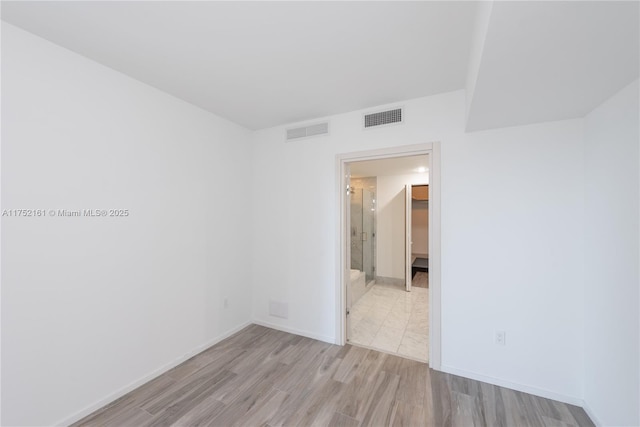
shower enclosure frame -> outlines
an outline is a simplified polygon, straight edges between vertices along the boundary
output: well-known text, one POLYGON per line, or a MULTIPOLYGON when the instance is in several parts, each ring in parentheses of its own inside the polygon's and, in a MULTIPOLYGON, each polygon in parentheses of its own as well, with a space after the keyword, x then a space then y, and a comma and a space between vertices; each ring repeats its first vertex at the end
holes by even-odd
POLYGON ((375 280, 376 270, 376 218, 377 214, 375 206, 375 192, 368 188, 350 188, 351 204, 351 219, 350 223, 351 241, 351 269, 357 269, 365 273, 366 278, 365 282, 367 286, 375 280), (357 206, 359 201, 359 209, 358 222, 354 224, 354 206, 357 206), (359 252, 359 262, 354 262, 354 252, 359 252))
POLYGON ((429 163, 430 204, 429 217, 430 230, 429 237, 430 270, 429 285, 429 364, 432 369, 441 370, 441 283, 440 226, 440 141, 421 144, 387 148, 383 149, 337 154, 336 159, 336 200, 338 208, 336 250, 336 338, 335 342, 339 345, 345 345, 347 334, 347 285, 350 279, 351 255, 350 256, 349 220, 347 216, 349 209, 348 193, 350 185, 349 165, 353 162, 419 155, 428 155, 429 163))

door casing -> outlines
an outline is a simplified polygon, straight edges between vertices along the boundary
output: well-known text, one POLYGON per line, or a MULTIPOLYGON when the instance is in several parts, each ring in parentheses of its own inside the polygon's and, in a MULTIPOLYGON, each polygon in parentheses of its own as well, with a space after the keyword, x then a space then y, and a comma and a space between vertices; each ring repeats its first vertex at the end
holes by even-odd
POLYGON ((350 257, 350 249, 347 245, 349 240, 347 235, 348 221, 348 203, 347 192, 349 184, 349 163, 357 161, 371 160, 420 155, 428 155, 429 163, 430 208, 428 213, 430 229, 429 238, 429 364, 431 368, 437 370, 441 370, 441 291, 440 222, 440 142, 429 142, 427 143, 340 154, 336 155, 336 203, 338 207, 337 213, 336 282, 336 345, 346 345, 347 329, 346 311, 347 303, 347 284, 350 279, 350 265, 348 261, 350 257))
POLYGON ((412 248, 412 203, 411 205, 412 197, 412 185, 408 183, 405 187, 405 260, 405 288, 407 292, 411 292, 412 280, 411 274, 412 266, 411 268, 412 248))

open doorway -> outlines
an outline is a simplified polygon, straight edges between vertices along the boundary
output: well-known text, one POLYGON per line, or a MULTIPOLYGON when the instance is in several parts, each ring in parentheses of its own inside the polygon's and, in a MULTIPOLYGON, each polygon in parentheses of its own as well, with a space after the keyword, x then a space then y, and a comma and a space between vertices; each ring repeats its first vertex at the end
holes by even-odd
POLYGON ((421 271, 415 271, 428 254, 428 237, 424 215, 424 201, 414 199, 423 196, 423 188, 429 184, 429 154, 349 162, 350 176, 348 182, 348 213, 349 267, 349 279, 346 284, 347 301, 346 330, 347 342, 424 362, 428 361, 429 324, 428 319, 429 307, 428 288, 421 271), (418 281, 411 287, 414 276, 418 281))
MULTIPOLYGON (((429 208, 428 212, 429 230, 428 240, 429 254, 428 320, 428 362, 431 369, 441 370, 441 287, 440 282, 441 270, 440 235, 440 142, 431 142, 422 144, 340 154, 336 155, 336 203, 338 207, 338 213, 336 232, 336 302, 335 306, 336 344, 343 345, 347 343, 347 332, 352 316, 347 314, 350 304, 347 284, 350 280, 351 266, 351 258, 349 226, 350 204, 349 196, 351 175, 350 164, 359 161, 383 159, 420 155, 428 155, 429 208)), ((378 241, 376 247, 378 252, 382 249, 378 241)), ((375 267, 378 275, 380 266, 375 267)))

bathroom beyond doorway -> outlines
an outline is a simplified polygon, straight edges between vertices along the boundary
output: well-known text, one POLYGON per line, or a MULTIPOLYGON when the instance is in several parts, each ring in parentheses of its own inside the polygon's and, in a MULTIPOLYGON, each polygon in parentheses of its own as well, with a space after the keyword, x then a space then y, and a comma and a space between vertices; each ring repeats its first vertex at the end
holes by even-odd
POLYGON ((428 221, 424 217, 428 212, 422 191, 429 182, 429 160, 427 155, 419 155, 350 163, 348 232, 349 236, 350 280, 347 284, 349 306, 347 338, 350 343, 373 348, 424 362, 428 360, 429 305, 428 294, 428 278, 426 268, 416 272, 416 289, 404 285, 414 277, 412 264, 417 258, 410 247, 413 240, 419 250, 416 255, 428 257, 428 221), (411 185, 418 185, 416 194, 421 200, 412 200, 411 185), (413 222, 414 210, 416 218, 413 222))

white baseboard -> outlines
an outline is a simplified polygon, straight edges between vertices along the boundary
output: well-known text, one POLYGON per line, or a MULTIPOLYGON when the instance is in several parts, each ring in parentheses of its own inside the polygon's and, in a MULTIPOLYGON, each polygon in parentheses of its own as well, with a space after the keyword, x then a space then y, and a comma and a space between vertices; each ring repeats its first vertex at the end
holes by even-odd
POLYGON ((142 385, 152 380, 192 357, 252 324, 250 321, 244 323, 229 330, 209 341, 195 348, 184 355, 157 369, 120 389, 110 394, 85 408, 66 418, 54 424, 57 426, 67 426, 78 421, 142 385))
POLYGON ((332 344, 336 344, 336 338, 317 334, 288 327, 272 323, 257 319, 253 319, 254 324, 281 331, 321 341, 332 344))
POLYGON ((379 284, 383 284, 399 286, 403 286, 405 283, 405 279, 403 278, 397 278, 381 276, 376 276, 375 281, 375 282, 379 284))
POLYGON ((583 403, 582 407, 588 416, 594 424, 597 427, 601 427, 605 425, 603 424, 595 414, 588 404, 587 402, 583 402, 583 403))
POLYGON ((455 368, 450 366, 442 365, 440 369, 444 372, 487 383, 515 390, 546 398, 578 406, 583 407, 584 403, 583 399, 573 396, 568 396, 544 389, 539 388, 526 385, 476 373, 455 368))

